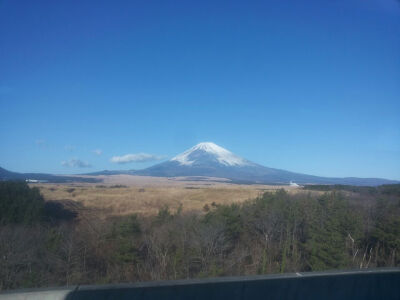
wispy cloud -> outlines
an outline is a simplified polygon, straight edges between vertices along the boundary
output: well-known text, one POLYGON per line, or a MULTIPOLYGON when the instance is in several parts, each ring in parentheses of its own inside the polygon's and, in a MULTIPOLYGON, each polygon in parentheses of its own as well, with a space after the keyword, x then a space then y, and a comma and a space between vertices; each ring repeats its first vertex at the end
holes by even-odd
POLYGON ((92 150, 93 153, 100 156, 101 154, 102 156, 103 151, 100 149, 99 149, 92 150))
POLYGON ((67 161, 63 161, 62 160, 61 165, 65 167, 82 168, 90 168, 91 166, 91 164, 87 162, 82 161, 74 158, 67 161))
POLYGON ((72 145, 65 145, 64 148, 66 151, 71 152, 72 152, 76 150, 76 146, 72 145))
POLYGON ((46 141, 43 139, 36 139, 35 142, 36 145, 39 146, 45 146, 46 145, 46 141))
POLYGON ((128 154, 121 156, 116 156, 112 157, 110 161, 114 163, 122 164, 134 162, 147 162, 160 160, 166 157, 152 154, 142 153, 138 153, 136 154, 128 154))

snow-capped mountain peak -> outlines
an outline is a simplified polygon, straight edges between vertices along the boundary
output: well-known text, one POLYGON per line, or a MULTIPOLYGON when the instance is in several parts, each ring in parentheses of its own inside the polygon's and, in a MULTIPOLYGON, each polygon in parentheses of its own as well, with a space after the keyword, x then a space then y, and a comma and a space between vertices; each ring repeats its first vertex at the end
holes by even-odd
POLYGON ((248 161, 217 145, 211 142, 203 142, 198 144, 184 152, 178 155, 171 159, 171 161, 175 161, 180 163, 182 165, 192 165, 201 160, 205 156, 211 157, 217 160, 221 164, 228 166, 242 166, 251 165, 248 161))
POLYGON ((294 186, 294 182, 299 185, 316 183, 317 184, 340 184, 373 185, 395 183, 399 182, 382 179, 370 178, 365 179, 357 178, 332 178, 320 177, 292 172, 263 166, 240 157, 225 149, 211 142, 203 142, 174 157, 170 160, 155 165, 142 170, 133 171, 129 173, 135 175, 165 177, 192 177, 188 180, 197 180, 194 177, 222 178, 231 180, 233 182, 247 183, 280 184, 290 184, 294 186))

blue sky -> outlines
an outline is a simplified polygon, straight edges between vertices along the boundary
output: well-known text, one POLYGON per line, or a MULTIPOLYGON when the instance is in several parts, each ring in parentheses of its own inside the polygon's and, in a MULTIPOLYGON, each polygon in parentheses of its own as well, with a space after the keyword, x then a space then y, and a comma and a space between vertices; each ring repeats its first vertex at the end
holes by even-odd
POLYGON ((400 178, 400 2, 395 0, 270 1, 29 1, 1 0, 0 8, 0 166, 14 171, 25 172, 78 173, 107 169, 139 169, 171 157, 201 141, 212 141, 248 159, 267 166, 316 175, 400 178), (111 157, 127 155, 131 163, 121 164, 111 157))

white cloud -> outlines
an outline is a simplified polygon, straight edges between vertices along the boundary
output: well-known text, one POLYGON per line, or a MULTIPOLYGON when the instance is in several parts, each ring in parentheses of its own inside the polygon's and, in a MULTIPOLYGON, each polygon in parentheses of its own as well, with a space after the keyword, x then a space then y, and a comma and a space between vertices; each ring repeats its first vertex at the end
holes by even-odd
POLYGON ((71 152, 72 152, 76 150, 76 146, 72 145, 65 145, 64 148, 66 151, 71 152))
POLYGON ((96 149, 92 151, 93 153, 100 156, 101 154, 102 156, 103 151, 100 149, 96 149))
POLYGON ((78 159, 71 159, 67 161, 62 161, 61 164, 65 167, 82 168, 90 168, 91 166, 91 164, 80 160, 78 159))
POLYGON ((46 142, 44 139, 36 139, 35 142, 36 145, 39 146, 45 146, 46 142))
POLYGON ((110 161, 114 163, 122 164, 134 162, 147 162, 159 160, 163 159, 166 156, 161 156, 152 154, 142 153, 139 153, 135 154, 128 154, 121 156, 116 156, 112 157, 110 161))

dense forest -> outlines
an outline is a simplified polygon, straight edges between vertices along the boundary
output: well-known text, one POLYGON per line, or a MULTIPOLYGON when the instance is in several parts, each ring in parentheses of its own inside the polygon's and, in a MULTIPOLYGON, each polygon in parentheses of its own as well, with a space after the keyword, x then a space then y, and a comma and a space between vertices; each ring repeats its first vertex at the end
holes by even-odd
POLYGON ((96 214, 82 208, 77 212, 63 206, 62 202, 44 201, 37 188, 30 188, 25 182, 0 182, 0 290, 30 287, 41 287, 80 284, 95 284, 173 279, 322 270, 331 269, 400 266, 400 185, 383 186, 375 188, 361 188, 342 186, 312 186, 297 194, 289 194, 283 190, 265 193, 259 197, 239 204, 220 205, 210 201, 201 212, 183 212, 182 208, 172 212, 168 207, 161 208, 156 216, 149 217, 139 215, 115 216, 100 219, 96 214))

